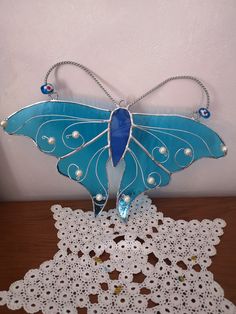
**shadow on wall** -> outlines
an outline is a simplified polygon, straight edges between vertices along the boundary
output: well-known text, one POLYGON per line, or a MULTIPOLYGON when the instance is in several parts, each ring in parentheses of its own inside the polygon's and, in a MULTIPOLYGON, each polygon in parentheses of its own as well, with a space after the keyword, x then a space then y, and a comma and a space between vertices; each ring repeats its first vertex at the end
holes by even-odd
POLYGON ((9 162, 1 146, 0 147, 0 174, 1 172, 0 179, 0 201, 5 201, 6 199, 6 197, 13 189, 16 194, 20 195, 20 189, 17 182, 16 177, 14 173, 13 169, 14 168, 9 165, 9 162), (7 173, 7 176, 2 177, 3 170, 3 166, 4 168, 4 173, 7 173))

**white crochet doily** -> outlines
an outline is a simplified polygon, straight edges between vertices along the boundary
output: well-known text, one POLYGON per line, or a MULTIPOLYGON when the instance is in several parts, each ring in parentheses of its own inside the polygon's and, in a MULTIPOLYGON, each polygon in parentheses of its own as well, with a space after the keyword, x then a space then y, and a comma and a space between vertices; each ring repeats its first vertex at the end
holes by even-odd
POLYGON ((51 208, 60 240, 58 244, 59 250, 52 259, 41 264, 39 268, 30 270, 25 274, 24 279, 14 282, 7 291, 0 292, 0 305, 6 305, 10 309, 14 310, 22 308, 28 313, 35 313, 41 311, 46 314, 66 313, 64 314, 80 313, 82 308, 87 308, 87 314, 139 313, 172 314, 179 313, 183 314, 196 313, 235 313, 235 307, 231 302, 224 298, 224 290, 213 280, 213 274, 207 270, 211 263, 210 257, 216 254, 215 246, 220 242, 219 238, 223 233, 222 228, 227 224, 221 219, 197 221, 174 220, 163 216, 151 202, 147 196, 142 195, 135 202, 132 207, 130 216, 127 224, 120 221, 115 209, 102 213, 100 217, 95 219, 92 212, 85 212, 55 205, 51 208))

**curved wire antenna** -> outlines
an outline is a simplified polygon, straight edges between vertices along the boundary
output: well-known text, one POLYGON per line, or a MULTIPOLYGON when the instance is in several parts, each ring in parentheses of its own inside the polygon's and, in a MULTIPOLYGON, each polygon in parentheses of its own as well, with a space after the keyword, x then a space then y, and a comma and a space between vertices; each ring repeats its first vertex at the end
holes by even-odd
POLYGON ((184 75, 180 76, 176 76, 170 77, 158 84, 135 100, 126 107, 129 108, 134 105, 138 102, 152 93, 169 82, 174 80, 183 79, 191 80, 195 82, 201 87, 204 92, 206 96, 206 106, 204 106, 208 109, 210 105, 210 98, 209 93, 207 89, 203 83, 197 78, 192 76, 184 75))
MULTIPOLYGON (((192 76, 186 75, 179 75, 181 76, 176 76, 170 77, 160 83, 145 93, 129 104, 125 107, 128 109, 155 91, 165 85, 169 82, 175 80, 182 80, 184 79, 191 80, 198 84, 204 92, 206 97, 206 103, 205 108, 209 110, 210 102, 210 98, 209 93, 207 89, 203 83, 197 78, 192 76)), ((50 67, 50 68, 47 72, 44 79, 45 84, 47 84, 48 78, 52 71, 59 66, 68 64, 71 65, 78 67, 84 71, 89 75, 112 102, 117 108, 119 108, 122 101, 117 102, 113 96, 111 95, 98 78, 94 72, 93 72, 85 66, 79 63, 72 61, 62 61, 57 63, 50 67)))
POLYGON ((67 64, 76 66, 77 67, 78 67, 87 73, 95 82, 106 95, 112 102, 116 107, 120 107, 119 104, 114 98, 107 90, 103 85, 95 74, 89 69, 85 66, 79 63, 72 61, 62 61, 60 62, 59 62, 50 67, 50 68, 47 72, 44 79, 45 84, 47 84, 49 76, 54 69, 62 65, 67 65, 67 64))

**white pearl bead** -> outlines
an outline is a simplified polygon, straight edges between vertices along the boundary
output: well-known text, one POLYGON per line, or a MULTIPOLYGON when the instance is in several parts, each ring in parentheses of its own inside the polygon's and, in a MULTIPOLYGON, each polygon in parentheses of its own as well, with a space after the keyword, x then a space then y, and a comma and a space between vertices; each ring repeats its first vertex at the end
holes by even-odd
POLYGON ((49 137, 48 140, 48 142, 50 145, 55 144, 55 138, 53 137, 49 137))
POLYGON ((155 178, 151 176, 150 175, 147 179, 148 184, 155 184, 155 178))
POLYGON ((191 156, 192 154, 192 150, 190 148, 186 148, 185 150, 184 148, 184 154, 187 156, 191 156))
POLYGON ((76 176, 77 177, 81 177, 83 175, 83 171, 80 169, 79 169, 75 172, 76 176))
POLYGON ((3 120, 0 122, 0 126, 4 128, 6 128, 7 124, 7 120, 3 120))
POLYGON ((225 153, 226 154, 228 150, 227 146, 223 145, 222 145, 221 149, 223 153, 225 153))
POLYGON ((75 139, 79 138, 80 134, 78 131, 73 131, 72 133, 72 137, 75 139))
POLYGON ((130 196, 126 195, 124 195, 123 198, 126 203, 129 203, 131 199, 130 196))
POLYGON ((102 201, 103 199, 103 195, 101 194, 97 194, 95 198, 96 198, 97 201, 102 201))
POLYGON ((159 153, 162 154, 166 154, 167 152, 166 146, 165 148, 164 146, 159 148, 159 153))

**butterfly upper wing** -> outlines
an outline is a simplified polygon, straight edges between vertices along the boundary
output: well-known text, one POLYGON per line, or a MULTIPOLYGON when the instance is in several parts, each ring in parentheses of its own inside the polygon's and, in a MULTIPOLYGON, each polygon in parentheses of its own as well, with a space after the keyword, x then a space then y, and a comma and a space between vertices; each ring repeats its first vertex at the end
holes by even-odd
POLYGON ((7 121, 7 126, 4 130, 10 134, 23 135, 32 138, 40 150, 56 157, 61 157, 73 151, 91 140, 103 131, 108 128, 108 121, 110 117, 110 111, 96 108, 76 103, 63 101, 45 101, 24 108, 9 117, 7 121), (55 138, 55 144, 48 144, 48 138, 55 138), (72 135, 73 131, 79 132, 79 137, 75 138, 72 135))
POLYGON ((131 201, 143 191, 167 184, 170 178, 170 174, 187 167, 197 160, 203 157, 219 158, 225 155, 224 147, 224 143, 217 134, 206 126, 192 119, 186 117, 173 115, 156 115, 132 114, 133 121, 132 136, 124 159, 127 164, 120 186, 118 206, 121 216, 123 211, 127 217, 128 211, 130 205, 125 203, 122 198, 122 193, 131 195, 131 201), (147 180, 150 175, 154 177, 154 172, 161 178, 161 182, 155 179, 155 185, 148 185, 147 180), (136 179, 132 182, 133 171, 138 163, 138 174, 136 179))
POLYGON ((133 135, 138 141, 142 142, 145 147, 153 157, 172 173, 187 167, 194 161, 204 157, 219 158, 225 155, 222 149, 224 144, 220 137, 212 130, 199 122, 187 117, 174 115, 155 115, 133 114, 133 123, 134 121, 133 135), (166 154, 160 153, 160 147, 166 147, 166 154))
MULTIPOLYGON (((23 135, 32 138, 40 150, 55 157, 60 158, 58 168, 61 173, 82 184, 86 187, 94 199, 95 190, 100 192, 102 185, 106 191, 102 194, 107 198, 100 203, 99 209, 101 210, 107 199, 108 191, 106 164, 108 158, 107 151, 108 142, 107 137, 108 125, 111 113, 110 111, 72 102, 60 101, 53 100, 41 102, 24 108, 12 115, 7 120, 7 125, 4 130, 10 134, 23 135), (71 163, 77 164, 79 161, 84 169, 86 164, 90 164, 90 171, 84 180, 78 180, 72 173, 72 168, 71 163), (99 165, 99 175, 102 171, 101 179, 95 180, 97 170, 96 165, 99 165)), ((94 208, 98 213, 98 207, 94 203, 94 208)))

